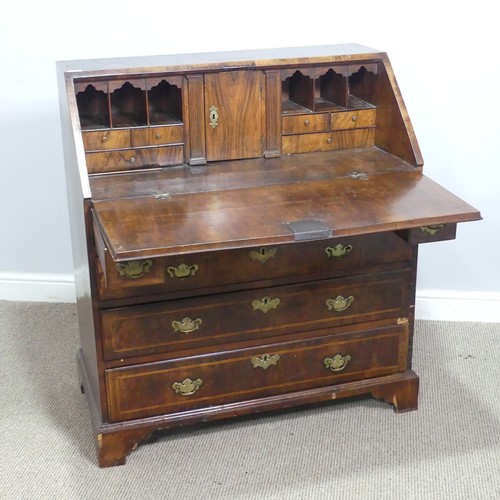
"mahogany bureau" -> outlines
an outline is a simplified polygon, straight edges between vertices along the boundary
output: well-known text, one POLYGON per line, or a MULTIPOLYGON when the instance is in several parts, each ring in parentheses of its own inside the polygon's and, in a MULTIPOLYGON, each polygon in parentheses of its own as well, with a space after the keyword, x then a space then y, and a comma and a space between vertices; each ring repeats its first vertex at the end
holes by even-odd
POLYGON ((456 223, 481 219, 479 212, 423 175, 421 154, 387 54, 357 44, 285 49, 66 62, 58 63, 61 112, 74 258, 81 346, 77 356, 81 386, 88 400, 101 467, 125 463, 126 455, 153 430, 369 393, 404 411, 417 409, 418 378, 411 368, 418 244, 455 238, 456 223))

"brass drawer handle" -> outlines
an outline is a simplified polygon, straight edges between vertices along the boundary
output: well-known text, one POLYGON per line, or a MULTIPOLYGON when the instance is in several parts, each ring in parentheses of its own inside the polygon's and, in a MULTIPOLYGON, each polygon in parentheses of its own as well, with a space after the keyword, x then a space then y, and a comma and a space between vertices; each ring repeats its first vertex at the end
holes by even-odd
POLYGON ((271 299, 270 297, 266 296, 259 300, 257 299, 252 301, 252 306, 254 311, 259 310, 265 313, 272 309, 276 309, 280 303, 280 298, 275 298, 271 299))
POLYGON ((305 126, 309 126, 310 122, 310 121, 309 119, 305 119, 304 124, 305 126))
POLYGON ((136 279, 140 278, 150 271, 153 264, 153 260, 150 259, 146 260, 138 260, 128 261, 124 263, 117 263, 116 268, 120 276, 125 277, 129 279, 136 279))
POLYGON ((130 163, 134 164, 136 160, 137 159, 133 156, 132 156, 129 161, 130 161, 130 163))
POLYGON ((330 137, 329 138, 328 137, 326 141, 328 144, 332 144, 333 141, 331 137, 330 137))
POLYGON ((435 225, 425 226, 420 227, 420 230, 423 232, 427 233, 432 236, 433 236, 439 231, 445 227, 444 223, 439 225, 435 225))
POLYGON ((345 245, 339 243, 333 247, 329 246, 325 248, 325 252, 327 257, 335 259, 343 259, 353 250, 353 246, 349 244, 345 245))
POLYGON ((329 369, 334 372, 341 371, 346 367, 348 363, 351 359, 351 356, 349 355, 342 356, 341 354, 336 354, 332 357, 326 357, 323 361, 323 363, 327 369, 329 369))
POLYGON ((188 265, 184 263, 181 263, 178 267, 170 266, 166 269, 168 273, 171 278, 184 278, 194 276, 199 268, 198 264, 188 265))
POLYGON ((172 325, 175 333, 179 331, 183 333, 187 334, 199 329, 202 323, 202 319, 198 318, 193 320, 188 317, 184 317, 181 321, 172 321, 171 325, 172 325))
POLYGON ((341 312, 347 309, 351 306, 354 301, 354 297, 350 296, 346 298, 340 295, 333 299, 327 299, 326 304, 329 311, 333 310, 337 312, 341 312))
POLYGON ((273 365, 277 365, 281 355, 277 354, 272 355, 265 353, 259 357, 252 357, 251 362, 254 368, 261 368, 265 370, 269 367, 273 365))
POLYGON ((160 140, 162 136, 161 135, 160 133, 156 133, 154 136, 155 140, 160 140))
POLYGON ((271 248, 265 247, 258 248, 260 249, 249 251, 249 255, 252 260, 256 260, 264 264, 266 262, 270 259, 274 257, 277 251, 277 250, 276 246, 271 248))
POLYGON ((210 125, 214 130, 218 125, 218 111, 215 105, 212 105, 209 110, 209 119, 210 125))
POLYGON ((100 140, 104 143, 108 141, 108 137, 109 136, 105 135, 101 137, 103 138, 100 140))
POLYGON ((176 382, 171 385, 175 393, 184 396, 188 396, 193 394, 200 389, 201 385, 203 384, 203 380, 201 379, 192 380, 188 378, 181 382, 176 382))
POLYGON ((352 121, 355 122, 356 122, 358 118, 357 115, 353 115, 352 117, 352 121))

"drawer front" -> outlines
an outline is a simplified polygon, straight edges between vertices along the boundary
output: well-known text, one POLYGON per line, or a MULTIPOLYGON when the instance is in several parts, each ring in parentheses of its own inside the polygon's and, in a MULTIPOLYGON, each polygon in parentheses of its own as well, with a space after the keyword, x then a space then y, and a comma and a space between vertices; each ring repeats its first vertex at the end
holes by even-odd
POLYGON ((359 276, 225 294, 103 311, 101 315, 105 359, 114 359, 165 352, 184 351, 189 352, 200 347, 274 336, 291 332, 316 330, 329 327, 408 315, 408 299, 410 271, 406 270, 376 275, 359 276))
POLYGON ((161 167, 165 166, 183 164, 183 146, 166 146, 168 147, 150 148, 134 149, 104 152, 87 153, 86 158, 87 168, 89 173, 102 173, 127 170, 131 170, 148 166, 156 166, 161 167))
POLYGON ((356 148, 368 147, 374 145, 375 135, 375 128, 366 128, 363 129, 323 133, 305 134, 285 136, 282 137, 282 150, 284 154, 293 154, 356 148))
POLYGON ((408 235, 408 240, 411 245, 456 239, 456 224, 435 224, 437 225, 423 226, 416 228, 410 229, 407 231, 408 235))
POLYGON ((282 150, 283 154, 293 154, 314 152, 335 150, 339 149, 339 145, 334 139, 334 134, 329 132, 325 133, 304 134, 296 135, 282 136, 282 150))
POLYGON ((329 130, 329 116, 327 112, 322 114, 312 114, 288 116, 282 118, 282 134, 299 134, 311 132, 319 132, 329 130))
POLYGON ((85 152, 113 149, 130 148, 131 144, 130 134, 130 130, 104 130, 100 131, 83 132, 82 135, 85 152))
POLYGON ((269 344, 258 348, 244 349, 227 353, 106 370, 109 417, 111 422, 171 413, 261 397, 315 387, 385 375, 405 370, 408 346, 407 325, 396 325, 375 330, 333 337, 324 337, 284 343, 269 344))
POLYGON ((101 265, 104 271, 99 273, 99 294, 101 298, 114 298, 151 293, 197 289, 265 280, 319 274, 325 277, 330 273, 387 263, 407 261, 412 257, 411 248, 404 240, 394 233, 379 233, 377 234, 262 247, 176 256, 165 258, 149 259, 127 263, 114 263, 107 250, 102 251, 101 265))
POLYGON ((153 145, 162 145, 183 143, 183 125, 175 125, 171 126, 156 127, 131 129, 131 141, 132 147, 137 147, 153 145))
POLYGON ((368 110, 349 111, 335 112, 331 113, 331 126, 332 130, 339 130, 360 128, 369 127, 375 127, 376 109, 370 109, 368 110))

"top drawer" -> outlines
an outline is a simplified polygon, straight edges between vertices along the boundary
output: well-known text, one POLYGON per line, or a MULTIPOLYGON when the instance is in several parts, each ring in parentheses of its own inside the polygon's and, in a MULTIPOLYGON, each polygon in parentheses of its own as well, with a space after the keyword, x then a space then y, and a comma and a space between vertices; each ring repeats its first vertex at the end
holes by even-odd
POLYGON ((318 279, 352 273, 353 268, 358 275, 363 267, 411 260, 412 248, 401 238, 392 232, 263 247, 199 253, 152 259, 130 261, 119 263, 114 262, 97 230, 96 237, 100 265, 99 274, 99 297, 106 299, 207 288, 235 284, 253 283, 253 286, 267 286, 266 280, 297 278, 316 275, 318 279))

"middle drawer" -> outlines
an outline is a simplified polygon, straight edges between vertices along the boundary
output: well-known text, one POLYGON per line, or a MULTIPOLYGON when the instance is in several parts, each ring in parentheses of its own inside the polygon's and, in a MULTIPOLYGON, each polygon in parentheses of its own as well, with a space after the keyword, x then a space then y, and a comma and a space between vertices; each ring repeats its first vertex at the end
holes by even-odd
POLYGON ((351 323, 356 323, 408 315, 410 270, 404 270, 364 276, 357 276, 211 296, 185 299, 101 311, 101 317, 104 357, 108 360, 167 352, 186 351, 211 345, 275 336, 292 332, 313 330, 351 323))

